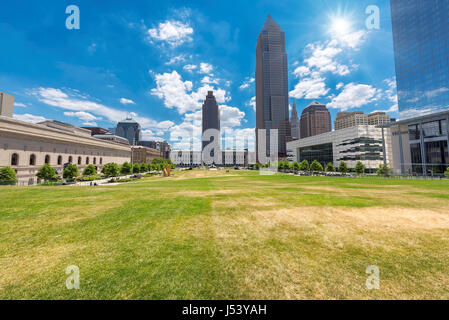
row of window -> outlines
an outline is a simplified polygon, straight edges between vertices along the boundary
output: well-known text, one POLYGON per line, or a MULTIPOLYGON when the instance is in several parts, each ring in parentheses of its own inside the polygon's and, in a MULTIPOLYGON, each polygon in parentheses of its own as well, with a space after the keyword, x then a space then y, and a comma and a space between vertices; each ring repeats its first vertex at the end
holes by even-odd
MULTIPOLYGON (((13 153, 11 157, 11 165, 14 166, 18 166, 19 164, 19 156, 17 153, 13 153)), ((31 166, 35 166, 36 164, 36 155, 32 154, 29 158, 29 165, 31 166)), ((45 158, 45 164, 50 164, 51 159, 50 155, 46 155, 45 158)), ((59 165, 63 165, 63 158, 62 156, 58 156, 57 163, 59 165)), ((82 158, 80 155, 77 160, 77 165, 82 165, 82 158)), ((90 158, 86 157, 85 162, 86 166, 90 164, 90 158)), ((69 155, 68 159, 68 163, 73 163, 73 157, 69 155)), ((95 157, 94 156, 92 164, 96 165, 97 163, 97 158, 95 157)), ((99 164, 102 165, 103 163, 103 158, 99 158, 99 164)))

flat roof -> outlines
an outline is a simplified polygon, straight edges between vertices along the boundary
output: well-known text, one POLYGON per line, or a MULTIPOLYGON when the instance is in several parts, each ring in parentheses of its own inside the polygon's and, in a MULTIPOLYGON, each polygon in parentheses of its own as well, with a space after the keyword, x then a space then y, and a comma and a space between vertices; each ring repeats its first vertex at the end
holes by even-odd
POLYGON ((424 121, 428 121, 435 120, 441 118, 447 118, 448 115, 449 117, 449 110, 441 112, 439 112, 425 115, 412 118, 410 118, 402 120, 398 120, 398 121, 386 124, 380 125, 377 127, 384 128, 388 128, 392 126, 399 125, 409 124, 424 121))

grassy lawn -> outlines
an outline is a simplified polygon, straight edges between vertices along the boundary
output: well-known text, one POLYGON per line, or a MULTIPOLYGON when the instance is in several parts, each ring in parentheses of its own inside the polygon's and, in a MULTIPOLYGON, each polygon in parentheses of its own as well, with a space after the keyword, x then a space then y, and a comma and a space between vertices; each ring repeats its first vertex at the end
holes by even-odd
POLYGON ((216 172, 190 171, 167 178, 153 177, 138 182, 115 186, 87 187, 66 187, 0 188, 0 299, 449 299, 449 181, 424 181, 278 176, 261 176, 254 172, 216 172), (71 265, 79 266, 81 273, 81 290, 67 290, 65 269, 71 265), (371 264, 380 267, 381 290, 367 290, 365 283, 368 276, 365 271, 371 264))

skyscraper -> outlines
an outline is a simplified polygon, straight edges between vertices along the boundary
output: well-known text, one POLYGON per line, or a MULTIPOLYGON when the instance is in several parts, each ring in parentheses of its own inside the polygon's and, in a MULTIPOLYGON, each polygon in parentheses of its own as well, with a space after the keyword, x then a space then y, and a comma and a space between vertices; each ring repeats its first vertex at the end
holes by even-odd
MULTIPOLYGON (((209 129, 215 129, 220 131, 220 113, 219 108, 214 95, 213 91, 209 91, 205 101, 202 108, 202 135, 209 129)), ((211 140, 202 142, 202 151, 209 144, 213 141, 213 137, 211 140)))
POLYGON ((292 111, 291 116, 290 122, 291 128, 291 137, 296 140, 300 138, 300 122, 297 111, 295 101, 293 101, 292 111))
POLYGON ((301 139, 317 135, 331 131, 331 117, 329 112, 325 105, 320 104, 320 103, 315 101, 306 108, 304 110, 301 116, 300 125, 300 137, 301 139))
POLYGON ((404 119, 432 113, 449 109, 449 0, 391 0, 391 10, 397 83, 398 88, 399 110, 400 118, 404 119))
POLYGON ((139 124, 129 116, 124 120, 119 122, 117 125, 115 132, 116 135, 125 138, 129 141, 130 145, 138 145, 138 144, 141 139, 141 128, 140 124, 139 124))
POLYGON ((286 157, 286 141, 291 135, 289 116, 288 71, 287 55, 285 45, 285 33, 269 14, 268 17, 259 35, 257 43, 256 61, 256 146, 258 155, 259 142, 258 129, 266 129, 266 151, 270 152, 270 129, 279 129, 278 153, 280 157, 286 157))

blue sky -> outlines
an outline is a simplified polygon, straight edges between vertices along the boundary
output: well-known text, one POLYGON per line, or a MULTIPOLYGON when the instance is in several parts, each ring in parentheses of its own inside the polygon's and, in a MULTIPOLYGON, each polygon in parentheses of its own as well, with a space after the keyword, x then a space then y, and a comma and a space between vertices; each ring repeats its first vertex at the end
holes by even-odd
POLYGON ((337 0, 227 1, 99 1, 89 0, 55 1, 17 1, 3 0, 0 20, 0 90, 14 95, 16 103, 14 112, 17 119, 36 122, 45 119, 54 119, 79 125, 97 125, 107 128, 114 127, 116 122, 131 114, 142 124, 145 139, 165 139, 179 148, 190 147, 183 139, 194 128, 196 135, 201 119, 200 108, 208 90, 215 90, 222 114, 222 127, 226 128, 227 136, 249 136, 249 143, 253 142, 255 119, 254 105, 255 87, 254 83, 256 40, 269 12, 285 31, 289 66, 290 98, 295 98, 299 113, 314 100, 327 104, 334 120, 338 111, 388 111, 393 117, 397 117, 397 104, 389 0, 363 0, 341 1, 337 0), (74 4, 80 8, 80 30, 68 30, 64 24, 68 16, 65 12, 67 6, 74 4), (380 8, 380 30, 368 30, 364 24, 368 16, 364 11, 371 4, 380 8))

